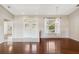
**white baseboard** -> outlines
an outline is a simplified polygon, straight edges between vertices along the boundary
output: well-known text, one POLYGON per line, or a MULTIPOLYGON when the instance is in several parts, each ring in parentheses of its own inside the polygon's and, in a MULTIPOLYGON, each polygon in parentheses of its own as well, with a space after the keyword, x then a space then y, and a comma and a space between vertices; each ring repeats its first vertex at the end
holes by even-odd
POLYGON ((73 37, 69 37, 72 39, 79 42, 79 40, 73 37))

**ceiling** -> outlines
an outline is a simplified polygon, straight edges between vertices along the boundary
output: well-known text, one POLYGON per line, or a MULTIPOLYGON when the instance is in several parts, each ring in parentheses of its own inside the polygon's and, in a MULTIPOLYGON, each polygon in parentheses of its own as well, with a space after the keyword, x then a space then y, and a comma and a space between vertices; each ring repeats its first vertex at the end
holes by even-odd
POLYGON ((76 4, 3 4, 2 6, 6 9, 11 13, 14 15, 68 15, 73 12, 73 11, 77 9, 76 4))

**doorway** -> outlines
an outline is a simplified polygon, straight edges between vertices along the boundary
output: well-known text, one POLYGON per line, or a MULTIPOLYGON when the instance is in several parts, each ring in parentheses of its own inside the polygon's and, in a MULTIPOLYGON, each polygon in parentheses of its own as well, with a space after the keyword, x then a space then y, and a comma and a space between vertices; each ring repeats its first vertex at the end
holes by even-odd
POLYGON ((6 44, 10 44, 11 46, 12 42, 12 28, 13 24, 12 26, 12 21, 6 20, 4 22, 4 41, 8 43, 6 44))

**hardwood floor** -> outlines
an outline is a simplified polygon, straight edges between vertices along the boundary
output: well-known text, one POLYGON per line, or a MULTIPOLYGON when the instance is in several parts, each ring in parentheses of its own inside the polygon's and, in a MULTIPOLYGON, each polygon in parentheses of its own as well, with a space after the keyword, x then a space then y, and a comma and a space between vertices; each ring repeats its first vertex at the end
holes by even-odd
POLYGON ((11 44, 7 44, 9 43, 5 42, 1 44, 0 47, 0 53, 6 53, 4 54, 9 53, 18 54, 25 53, 23 54, 32 53, 38 53, 38 47, 37 49, 38 45, 37 47, 38 43, 34 43, 26 42, 28 43, 24 42, 14 42, 11 44))
POLYGON ((0 45, 0 54, 49 54, 47 53, 52 54, 50 53, 57 54, 79 54, 79 42, 73 40, 68 38, 41 38, 39 43, 35 42, 34 43, 32 42, 12 42, 14 43, 9 42, 5 42, 1 44, 0 45))

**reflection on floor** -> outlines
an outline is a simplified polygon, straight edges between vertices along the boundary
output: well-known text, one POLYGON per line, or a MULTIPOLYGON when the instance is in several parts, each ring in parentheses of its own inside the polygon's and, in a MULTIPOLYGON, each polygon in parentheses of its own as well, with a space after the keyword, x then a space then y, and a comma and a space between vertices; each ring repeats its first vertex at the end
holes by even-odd
POLYGON ((67 54, 71 53, 75 54, 73 53, 79 53, 79 42, 77 42, 71 39, 67 38, 41 38, 39 43, 37 42, 16 42, 10 43, 12 42, 8 43, 10 42, 5 42, 1 44, 0 45, 0 53, 7 54, 42 54, 51 53, 49 54, 53 53, 57 54, 62 53, 69 53, 67 54))

